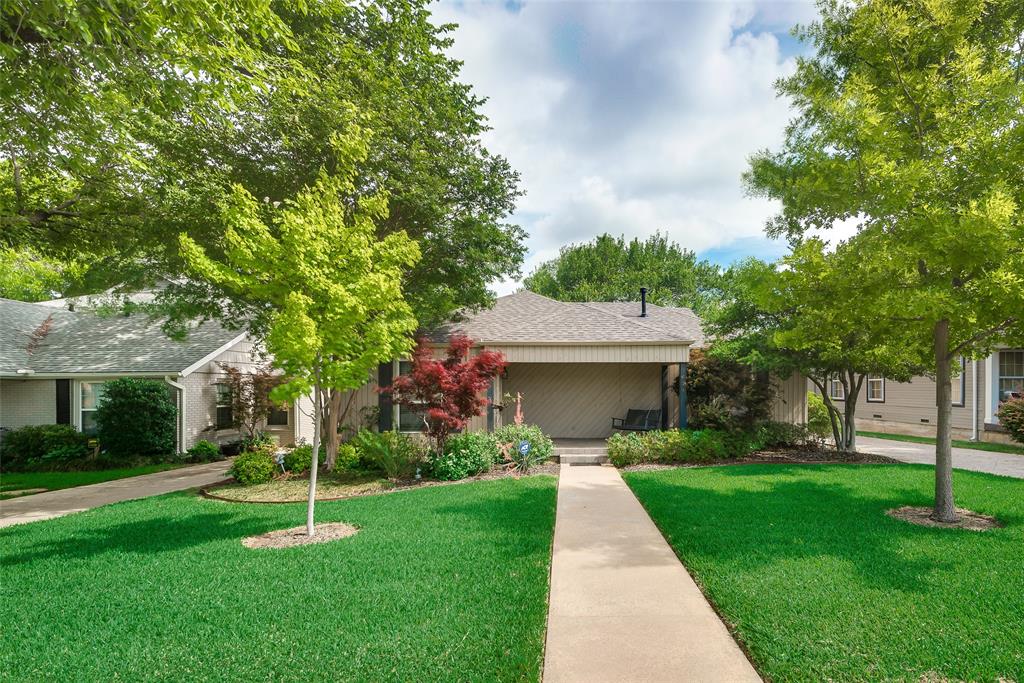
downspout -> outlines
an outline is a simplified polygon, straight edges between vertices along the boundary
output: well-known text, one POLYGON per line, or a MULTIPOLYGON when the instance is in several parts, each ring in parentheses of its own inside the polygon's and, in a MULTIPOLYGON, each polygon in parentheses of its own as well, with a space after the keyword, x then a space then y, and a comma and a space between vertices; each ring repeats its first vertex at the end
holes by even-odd
POLYGON ((179 421, 178 440, 178 453, 185 452, 186 428, 186 395, 184 385, 175 381, 169 376, 164 377, 165 382, 177 390, 179 398, 179 406, 178 417, 179 421))
POLYGON ((978 418, 979 402, 979 381, 978 376, 980 365, 980 360, 974 360, 974 364, 972 382, 973 397, 972 408, 972 440, 978 442, 980 439, 978 418))

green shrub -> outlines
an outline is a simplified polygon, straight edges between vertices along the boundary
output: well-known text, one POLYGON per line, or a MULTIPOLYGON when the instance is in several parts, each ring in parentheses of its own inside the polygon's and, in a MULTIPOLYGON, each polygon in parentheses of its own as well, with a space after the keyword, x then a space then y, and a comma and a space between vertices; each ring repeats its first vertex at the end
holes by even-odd
POLYGON ((368 430, 362 430, 357 433, 352 442, 359 453, 360 460, 382 471, 391 480, 404 480, 413 477, 425 460, 426 448, 420 443, 413 440, 409 435, 395 431, 375 432, 368 430))
POLYGON ((114 458, 125 458, 136 455, 147 456, 161 456, 174 452, 177 410, 169 394, 168 385, 161 381, 131 378, 119 378, 104 383, 103 394, 95 413, 101 447, 114 458))
POLYGON ((201 440, 197 442, 187 451, 188 461, 197 463, 218 461, 225 458, 221 453, 220 447, 216 444, 207 440, 201 440))
POLYGON ((355 446, 351 443, 343 443, 339 445, 334 467, 334 471, 339 472, 345 472, 359 469, 361 462, 359 454, 355 446))
POLYGON ((651 461, 645 437, 637 433, 615 433, 607 441, 609 461, 617 467, 624 467, 651 461))
POLYGON ((67 467, 71 461, 83 461, 89 457, 88 437, 69 425, 30 425, 7 432, 0 447, 0 467, 5 471, 15 471, 29 467, 47 467, 44 460, 48 453, 60 451, 49 460, 53 463, 59 463, 61 467, 67 467))
POLYGON ((254 451, 266 447, 276 447, 276 442, 270 434, 262 431, 256 431, 252 436, 247 435, 240 440, 240 447, 241 451, 254 451))
POLYGON ((447 440, 443 454, 433 454, 430 464, 433 476, 442 480, 457 480, 478 474, 489 469, 497 458, 498 449, 494 439, 490 434, 466 432, 454 435, 447 440))
POLYGON ((775 391, 767 376, 762 373, 752 373, 748 365, 717 357, 698 348, 691 351, 686 380, 686 390, 690 415, 690 427, 697 429, 750 430, 769 417, 775 391))
POLYGON ((28 468, 35 471, 57 471, 78 469, 88 457, 90 451, 86 445, 78 443, 67 443, 58 445, 48 451, 40 458, 32 458, 27 463, 28 468))
POLYGON ((829 418, 827 409, 821 396, 815 392, 808 392, 807 400, 808 402, 808 412, 807 429, 813 434, 822 438, 827 438, 832 436, 831 422, 829 418))
POLYGON ((516 449, 521 441, 527 441, 531 446, 529 456, 533 463, 543 462, 552 457, 554 446, 552 439, 543 432, 539 426, 526 424, 519 425, 513 424, 504 425, 493 432, 493 439, 498 444, 512 444, 512 449, 516 449))
POLYGON ((782 422, 770 421, 759 426, 755 435, 756 450, 767 448, 781 448, 805 446, 814 440, 814 436, 806 426, 782 422))
POLYGON ((1024 398, 1011 398, 1000 405, 997 413, 1000 423, 1009 433, 1013 439, 1020 443, 1024 443, 1024 398))
MULTIPOLYGON (((312 458, 313 450, 311 444, 301 443, 284 455, 284 465, 285 469, 296 474, 309 472, 312 465, 312 458)), ((322 464, 325 458, 325 448, 321 446, 318 462, 322 464)))
POLYGON ((238 482, 244 485, 252 485, 266 483, 272 480, 277 468, 273 453, 270 449, 262 449, 253 451, 247 451, 237 456, 230 467, 229 472, 238 482))

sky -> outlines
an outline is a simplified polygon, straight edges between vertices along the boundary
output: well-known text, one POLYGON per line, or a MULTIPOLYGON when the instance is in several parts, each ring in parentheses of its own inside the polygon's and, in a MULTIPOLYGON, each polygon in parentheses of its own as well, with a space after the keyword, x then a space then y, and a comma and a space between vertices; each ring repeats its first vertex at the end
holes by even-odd
MULTIPOLYGON (((488 150, 505 156, 522 177, 523 196, 512 219, 529 232, 523 276, 558 253, 560 246, 589 240, 602 232, 642 238, 660 229, 681 245, 722 266, 749 255, 773 260, 786 252, 786 245, 763 237, 764 222, 778 209, 771 201, 744 195, 741 179, 749 155, 764 148, 779 149, 785 125, 792 115, 787 102, 776 97, 773 82, 793 72, 796 56, 809 50, 788 33, 794 24, 812 22, 815 13, 812 1, 737 0, 669 1, 442 0, 431 7, 435 22, 457 23, 451 55, 464 61, 462 79, 488 100, 482 109, 492 128, 483 138, 488 150)), ((499 295, 516 291, 522 280, 508 280, 491 286, 499 295)))

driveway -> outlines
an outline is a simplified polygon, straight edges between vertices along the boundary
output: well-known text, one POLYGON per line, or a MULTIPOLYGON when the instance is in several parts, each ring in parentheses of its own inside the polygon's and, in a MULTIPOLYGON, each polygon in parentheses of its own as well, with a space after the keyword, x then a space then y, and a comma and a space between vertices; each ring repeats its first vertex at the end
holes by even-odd
MULTIPOLYGON (((1024 455, 992 452, 972 449, 953 448, 953 467, 1011 477, 1024 478, 1024 455)), ((859 451, 886 456, 906 463, 935 464, 935 445, 921 444, 869 437, 857 436, 857 447, 859 451)))
POLYGON ((230 461, 223 461, 193 466, 84 486, 41 493, 8 500, 0 501, 0 527, 53 518, 117 502, 163 494, 175 491, 204 486, 226 479, 230 461))

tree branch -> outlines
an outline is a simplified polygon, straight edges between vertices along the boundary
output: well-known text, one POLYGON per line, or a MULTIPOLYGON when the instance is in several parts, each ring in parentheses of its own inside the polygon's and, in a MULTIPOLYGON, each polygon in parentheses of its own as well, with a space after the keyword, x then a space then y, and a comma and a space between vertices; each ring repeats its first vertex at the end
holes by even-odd
POLYGON ((952 349, 947 356, 948 361, 959 355, 970 346, 979 342, 995 334, 1008 328, 1018 322, 1017 317, 1009 317, 1001 323, 974 335, 952 349))

